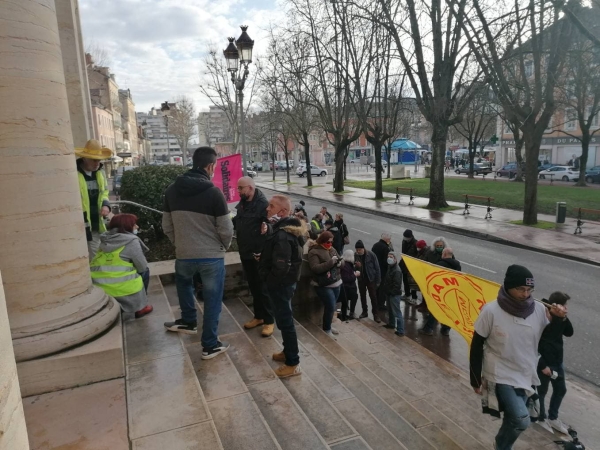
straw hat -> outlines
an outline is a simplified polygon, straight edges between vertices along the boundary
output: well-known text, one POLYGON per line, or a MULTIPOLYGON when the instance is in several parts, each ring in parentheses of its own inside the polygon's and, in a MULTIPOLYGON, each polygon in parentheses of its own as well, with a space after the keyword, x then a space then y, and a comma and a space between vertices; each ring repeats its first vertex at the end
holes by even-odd
POLYGON ((106 147, 102 147, 98 141, 94 139, 90 139, 92 140, 88 140, 84 148, 75 148, 75 155, 79 158, 85 158, 97 160, 102 160, 109 159, 112 155, 112 150, 106 147))

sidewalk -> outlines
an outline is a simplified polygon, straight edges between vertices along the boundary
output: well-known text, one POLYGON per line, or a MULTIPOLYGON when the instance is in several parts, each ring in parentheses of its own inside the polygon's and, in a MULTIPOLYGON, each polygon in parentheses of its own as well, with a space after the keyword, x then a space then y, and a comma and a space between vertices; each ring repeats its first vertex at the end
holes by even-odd
MULTIPOLYGON (((331 185, 319 186, 309 189, 299 184, 286 185, 284 179, 274 182, 256 181, 257 186, 274 190, 291 195, 307 197, 342 204, 348 208, 369 212, 375 212, 383 216, 420 224, 447 231, 506 244, 579 261, 600 265, 600 224, 585 222, 582 235, 573 235, 576 220, 567 218, 566 224, 558 225, 556 230, 546 230, 511 224, 510 221, 522 220, 522 212, 505 209, 493 209, 491 221, 483 219, 486 213, 485 207, 478 205, 472 206, 470 215, 463 216, 464 203, 448 202, 452 206, 457 206, 461 208, 453 211, 441 212, 424 209, 428 202, 426 198, 415 198, 415 206, 407 206, 408 199, 406 195, 401 196, 400 204, 394 203, 393 194, 386 194, 392 199, 385 201, 374 201, 374 191, 357 188, 349 188, 349 192, 342 194, 333 193, 331 185)), ((554 222, 554 216, 538 214, 539 220, 554 222)))

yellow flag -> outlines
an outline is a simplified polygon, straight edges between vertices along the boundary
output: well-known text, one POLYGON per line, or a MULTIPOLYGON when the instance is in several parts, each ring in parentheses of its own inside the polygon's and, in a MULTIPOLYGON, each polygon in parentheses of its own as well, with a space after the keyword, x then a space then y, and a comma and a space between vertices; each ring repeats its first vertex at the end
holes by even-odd
POLYGON ((440 323, 450 326, 462 335, 470 346, 474 329, 474 323, 478 316, 482 307, 487 303, 496 300, 501 286, 497 283, 465 273, 459 272, 422 261, 406 255, 401 255, 410 273, 418 285, 429 310, 440 323))

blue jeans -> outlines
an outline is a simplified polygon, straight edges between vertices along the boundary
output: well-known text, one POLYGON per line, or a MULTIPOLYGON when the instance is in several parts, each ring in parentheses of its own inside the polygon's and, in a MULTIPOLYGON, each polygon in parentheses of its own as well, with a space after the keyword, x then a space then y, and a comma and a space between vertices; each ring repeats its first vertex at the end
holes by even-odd
POLYGON ((140 274, 143 281, 145 291, 147 294, 150 278, 150 274, 149 269, 146 269, 146 271, 140 274))
POLYGON ((296 283, 289 285, 285 284, 277 285, 267 285, 267 289, 277 326, 281 332, 283 343, 283 350, 285 357, 285 364, 288 366, 294 366, 299 364, 299 353, 297 336, 295 328, 291 304, 291 300, 294 294, 296 287, 296 283))
POLYGON ((558 376, 555 380, 550 377, 545 375, 540 371, 537 372, 541 383, 538 389, 540 408, 539 420, 546 419, 546 413, 544 404, 549 385, 551 382, 553 390, 549 405, 547 419, 554 420, 558 418, 558 412, 562 401, 567 391, 566 386, 564 368, 562 364, 559 366, 550 366, 550 369, 557 372, 558 376))
POLYGON ((325 287, 321 287, 315 286, 315 290, 318 296, 322 302, 324 307, 323 318, 323 330, 327 332, 331 331, 333 316, 336 310, 336 304, 340 293, 341 285, 333 288, 325 287))
POLYGON ((502 424, 495 438, 496 446, 497 450, 511 450, 514 443, 522 432, 526 430, 530 423, 530 419, 529 412, 526 406, 527 396, 523 389, 517 389, 511 386, 502 384, 496 384, 496 394, 500 404, 503 409, 503 419, 502 424))
POLYGON ((197 323, 197 313, 195 301, 193 277, 196 273, 200 274, 203 281, 204 313, 203 318, 203 327, 201 341, 203 347, 212 348, 216 346, 218 341, 217 331, 222 307, 225 273, 224 259, 213 259, 181 260, 177 259, 175 263, 175 273, 176 285, 181 312, 181 317, 184 322, 197 323))
POLYGON ((400 306, 401 295, 388 295, 388 324, 394 327, 396 331, 403 334, 404 332, 404 321, 400 306))

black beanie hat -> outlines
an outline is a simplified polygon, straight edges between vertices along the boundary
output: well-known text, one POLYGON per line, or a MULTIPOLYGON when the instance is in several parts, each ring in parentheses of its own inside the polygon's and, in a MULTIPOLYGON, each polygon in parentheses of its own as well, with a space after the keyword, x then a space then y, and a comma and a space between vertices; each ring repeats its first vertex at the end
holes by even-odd
POLYGON ((519 265, 512 265, 508 267, 506 272, 504 282, 504 286, 506 290, 522 286, 534 287, 535 284, 533 274, 526 267, 519 265))
POLYGON ((358 240, 355 245, 355 247, 356 249, 361 248, 365 248, 363 243, 362 240, 358 240))
POLYGON ((408 237, 409 238, 413 237, 413 233, 412 230, 408 229, 406 229, 403 234, 404 237, 408 237))

